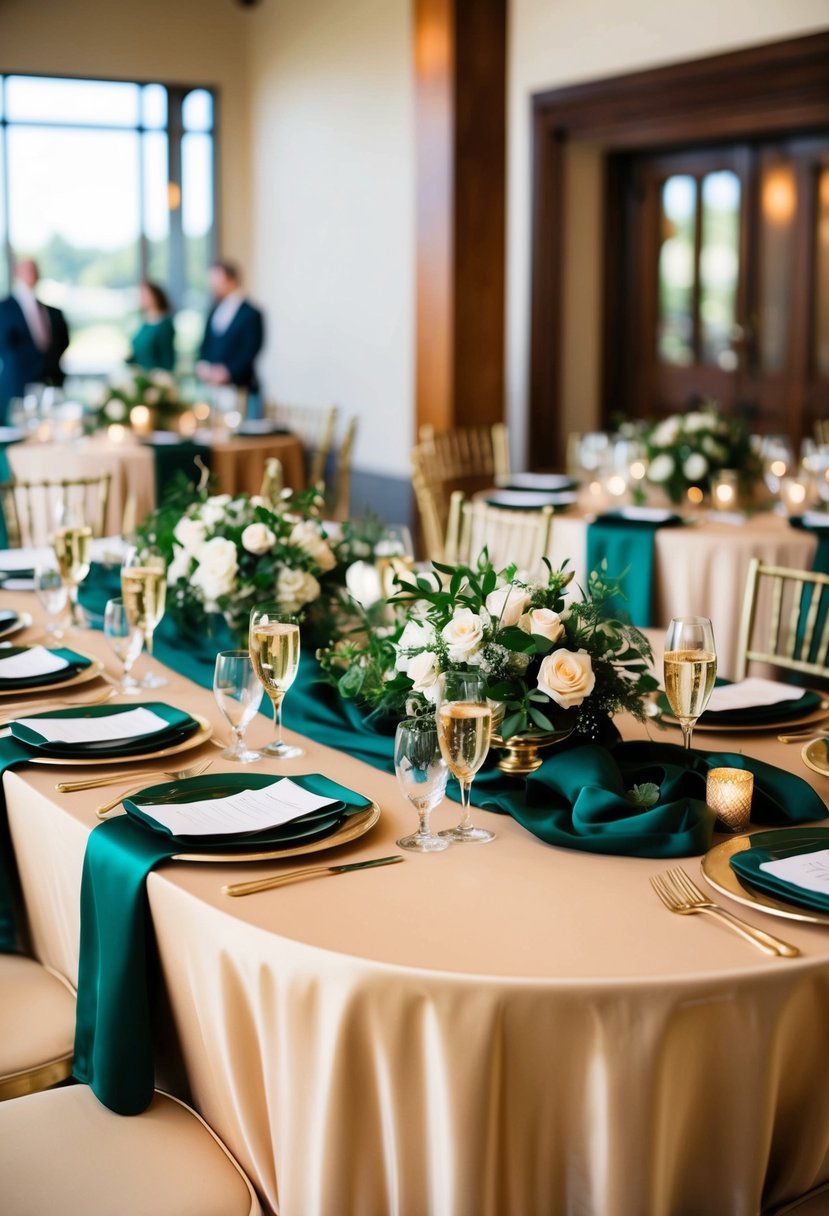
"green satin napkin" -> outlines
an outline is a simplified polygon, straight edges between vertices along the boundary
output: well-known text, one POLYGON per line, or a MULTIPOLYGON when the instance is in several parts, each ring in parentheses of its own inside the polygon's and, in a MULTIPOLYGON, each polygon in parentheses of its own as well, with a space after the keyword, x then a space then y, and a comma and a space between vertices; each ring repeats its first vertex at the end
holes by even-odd
MULTIPOLYGON (((83 865, 81 893, 81 934, 73 1076, 91 1087, 101 1103, 122 1116, 142 1113, 152 1098, 154 1083, 151 1017, 156 971, 146 889, 146 877, 155 866, 178 852, 194 850, 193 840, 179 841, 160 831, 150 830, 127 814, 102 823, 90 833, 83 865)), ((320 794, 341 797, 349 809, 362 809, 368 800, 318 774, 292 779, 320 794)), ((248 851, 266 835, 235 837, 225 837, 197 846, 199 851, 248 851)), ((268 784, 274 778, 253 774, 222 774, 227 790, 242 788, 243 782, 268 784)), ((279 843, 288 843, 287 831, 279 843)), ((215 786, 217 778, 206 779, 215 786)))
MULTIPOLYGON (((39 675, 15 678, 0 678, 0 688, 7 690, 36 688, 68 680, 90 666, 91 660, 67 648, 49 648, 51 653, 66 661, 67 666, 58 670, 39 675)), ((0 654, 0 658, 8 658, 31 648, 27 646, 12 647, 4 648, 0 654)))
POLYGON ((587 568, 592 571, 600 568, 604 561, 609 575, 615 578, 624 575, 620 581, 624 599, 620 596, 609 601, 616 615, 625 615, 638 627, 647 627, 654 624, 653 602, 654 576, 654 539, 657 528, 682 525, 681 517, 672 515, 660 522, 631 518, 615 513, 608 513, 597 518, 587 529, 587 568))
POLYGON ((789 903, 816 911, 829 913, 829 897, 820 892, 807 890, 760 868, 765 863, 796 854, 804 854, 829 848, 829 829, 815 828, 752 834, 749 838, 750 848, 730 858, 730 865, 741 881, 765 893, 789 903))
POLYGON ((0 739, 0 953, 13 953, 18 949, 15 912, 15 893, 17 885, 17 876, 5 805, 5 796, 2 787, 2 774, 8 769, 27 763, 32 757, 31 750, 15 739, 8 737, 0 739))
POLYGON ((752 816, 755 822, 772 823, 800 822, 826 818, 826 808, 817 793, 802 778, 742 755, 689 751, 670 743, 624 742, 611 749, 587 745, 551 754, 537 772, 528 777, 524 791, 516 780, 503 777, 472 783, 473 802, 487 809, 506 812, 539 838, 557 846, 591 852, 648 857, 673 857, 700 854, 709 849, 716 816, 705 802, 706 775, 710 767, 746 768, 754 774, 755 788, 752 816), (643 807, 632 802, 631 791, 650 782, 659 790, 656 804, 643 807))

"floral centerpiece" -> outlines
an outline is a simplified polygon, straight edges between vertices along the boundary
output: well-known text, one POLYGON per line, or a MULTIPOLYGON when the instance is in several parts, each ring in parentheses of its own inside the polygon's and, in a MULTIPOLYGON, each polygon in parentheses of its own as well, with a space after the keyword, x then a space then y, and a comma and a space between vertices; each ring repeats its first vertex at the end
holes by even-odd
POLYGON ((606 604, 618 591, 618 584, 597 573, 591 574, 581 599, 566 600, 572 572, 547 566, 546 578, 536 582, 520 578, 513 566, 498 572, 484 553, 475 568, 435 565, 435 574, 397 578, 400 589, 391 602, 402 611, 396 627, 364 628, 351 637, 346 636, 319 654, 324 670, 343 696, 392 714, 433 712, 439 674, 450 669, 478 669, 486 678, 488 699, 497 704, 500 738, 506 743, 519 736, 550 742, 575 732, 587 739, 601 739, 613 714, 625 710, 643 719, 645 695, 658 686, 649 669, 652 654, 647 640, 635 627, 613 618, 606 604))
POLYGON ((316 490, 295 494, 287 491, 276 504, 254 495, 210 495, 205 487, 195 491, 189 485, 176 492, 146 521, 139 532, 143 540, 158 547, 168 563, 168 611, 188 632, 204 629, 211 614, 220 613, 236 633, 246 633, 250 609, 258 601, 277 600, 287 612, 300 614, 321 597, 322 580, 338 563, 318 516, 319 495, 316 490))
POLYGON ((95 411, 95 425, 107 425, 113 423, 129 425, 132 411, 138 405, 148 410, 147 429, 170 429, 187 408, 187 403, 181 399, 176 379, 168 371, 131 368, 120 374, 104 389, 101 402, 95 411))
POLYGON ((711 474, 723 469, 738 470, 744 490, 748 490, 762 473, 758 457, 751 447, 748 430, 739 420, 725 417, 712 403, 684 414, 672 415, 651 427, 646 433, 645 440, 648 462, 647 478, 652 483, 663 487, 674 503, 681 501, 692 486, 707 490, 711 474))

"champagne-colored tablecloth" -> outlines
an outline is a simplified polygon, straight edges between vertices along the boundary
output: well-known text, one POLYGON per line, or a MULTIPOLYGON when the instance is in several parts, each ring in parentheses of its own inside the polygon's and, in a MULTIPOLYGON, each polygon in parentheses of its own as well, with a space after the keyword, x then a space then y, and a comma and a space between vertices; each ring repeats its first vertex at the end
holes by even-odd
MULTIPOLYGON (((762 1204, 798 1194, 829 1174, 829 930, 746 913, 746 918, 791 940, 803 950, 796 960, 769 959, 713 922, 672 916, 660 906, 647 881, 665 862, 583 854, 547 847, 505 816, 476 812, 499 836, 489 846, 458 846, 432 857, 407 856, 404 865, 312 880, 236 901, 221 894, 222 884, 298 865, 225 866, 172 863, 150 875, 147 892, 165 980, 158 1035, 161 1056, 180 1054, 195 1104, 242 1162, 272 1211, 285 1216, 444 1216, 757 1216, 762 1204)), ((36 954, 74 981, 78 954, 78 893, 85 842, 106 791, 59 795, 53 785, 79 769, 32 766, 4 775, 10 824, 36 954)), ((325 856, 333 862, 393 854, 395 838, 414 826, 414 815, 389 776, 306 740, 307 755, 278 771, 323 771, 378 800, 384 814, 373 834, 325 856)), ((797 749, 777 744, 773 735, 698 735, 697 743, 739 749, 800 772, 826 797, 829 780, 806 772, 797 749)), ((205 714, 226 734, 210 694, 173 675, 165 698, 205 714)), ((252 744, 265 742, 271 726, 261 718, 249 730, 252 744)), ((435 813, 438 828, 457 818, 451 803, 435 813)), ((106 655, 102 637, 83 638, 88 651, 106 655)), ((207 744, 216 771, 229 768, 207 744)), ((626 734, 641 737, 645 728, 627 723, 626 734)))
POLYGON ((293 435, 274 435, 270 436, 238 436, 210 441, 212 471, 217 479, 217 493, 239 494, 243 492, 258 494, 261 488, 267 459, 276 458, 282 463, 284 486, 301 491, 305 486, 304 458, 301 440, 293 435))
MULTIPOLYGON (((717 648, 719 674, 732 679, 737 653, 737 643, 746 577, 752 557, 765 563, 810 570, 817 544, 814 534, 792 528, 786 519, 769 511, 746 518, 742 524, 721 523, 708 517, 686 527, 658 529, 655 533, 655 622, 664 629, 673 616, 702 615, 712 619, 717 648)), ((587 520, 579 514, 563 514, 554 516, 548 556, 556 567, 569 557, 570 568, 575 570, 577 584, 583 584, 586 574, 587 520)), ((762 628, 767 617, 761 611, 757 628, 762 628)))
MULTIPOLYGON (((131 500, 135 520, 139 521, 154 508, 156 500, 155 464, 152 452, 127 433, 121 442, 111 441, 106 434, 98 434, 65 444, 28 442, 14 445, 7 450, 10 468, 15 479, 29 481, 51 481, 95 477, 110 473, 112 477, 105 530, 106 535, 121 534, 126 504, 131 500)), ((47 543, 55 521, 46 518, 36 521, 37 531, 32 543, 41 545, 47 543)))

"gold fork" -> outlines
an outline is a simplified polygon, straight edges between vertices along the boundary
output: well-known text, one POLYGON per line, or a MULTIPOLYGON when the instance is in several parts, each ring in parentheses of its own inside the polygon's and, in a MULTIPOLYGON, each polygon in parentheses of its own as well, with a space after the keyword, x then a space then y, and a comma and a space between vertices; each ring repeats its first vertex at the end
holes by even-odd
POLYGON ((706 913, 719 920, 764 952, 772 956, 795 957, 800 954, 797 948, 774 936, 745 922, 724 908, 708 899, 681 867, 676 867, 663 874, 652 876, 650 880, 654 890, 665 906, 672 912, 682 915, 706 913))
POLYGON ((59 708, 82 708, 99 705, 112 698, 117 691, 112 688, 108 688, 92 698, 81 700, 66 698, 56 699, 40 703, 34 703, 30 701, 18 702, 7 705, 0 703, 0 726, 4 726, 21 716, 31 715, 59 708))
MULTIPOLYGON (((183 770, 168 772, 153 772, 145 776, 141 784, 135 785, 119 794, 112 800, 96 808, 96 817, 105 818, 107 814, 121 803, 123 799, 140 791, 146 785, 148 777, 155 777, 160 779, 167 777, 175 781, 197 776, 207 771, 212 766, 213 761, 206 761, 183 770)), ((132 778, 139 774, 130 774, 132 778)))
POLYGON ((155 770, 127 770, 76 781, 58 782, 55 787, 59 792, 72 792, 135 781, 139 779, 154 777, 162 778, 167 777, 174 781, 198 775, 205 771, 213 761, 200 761, 195 764, 180 770, 163 771, 155 770))

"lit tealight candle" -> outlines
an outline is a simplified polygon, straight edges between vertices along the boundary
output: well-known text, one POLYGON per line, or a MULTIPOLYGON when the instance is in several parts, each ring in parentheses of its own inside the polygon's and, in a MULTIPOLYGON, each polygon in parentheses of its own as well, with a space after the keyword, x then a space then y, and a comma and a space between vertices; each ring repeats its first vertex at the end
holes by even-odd
POLYGON ((802 512, 806 503, 807 493, 807 487, 803 482, 795 478, 784 477, 780 483, 779 496, 788 514, 797 514, 802 512))
POLYGON ((136 434, 142 435, 146 435, 150 434, 152 427, 151 413, 148 407, 143 405, 135 405, 130 412, 130 420, 132 427, 136 434))
POLYGON ((706 801, 717 813, 718 818, 730 831, 738 832, 747 830, 750 820, 750 814, 753 792, 753 774, 745 770, 724 767, 708 770, 706 787, 706 801))
POLYGON ((189 438, 194 435, 198 427, 198 422, 196 417, 194 411, 187 410, 182 413, 179 418, 178 428, 181 436, 189 438))
POLYGON ((615 498, 619 498, 625 495, 627 488, 627 483, 625 478, 620 474, 613 474, 606 481, 605 486, 608 493, 615 498))
POLYGON ((733 510, 737 506, 739 485, 738 474, 736 470, 721 470, 712 477, 711 483, 712 501, 715 509, 723 511, 733 510))
POLYGON ((110 424, 107 429, 108 438, 112 443, 120 444, 124 442, 126 434, 126 430, 124 426, 120 424, 110 424))

